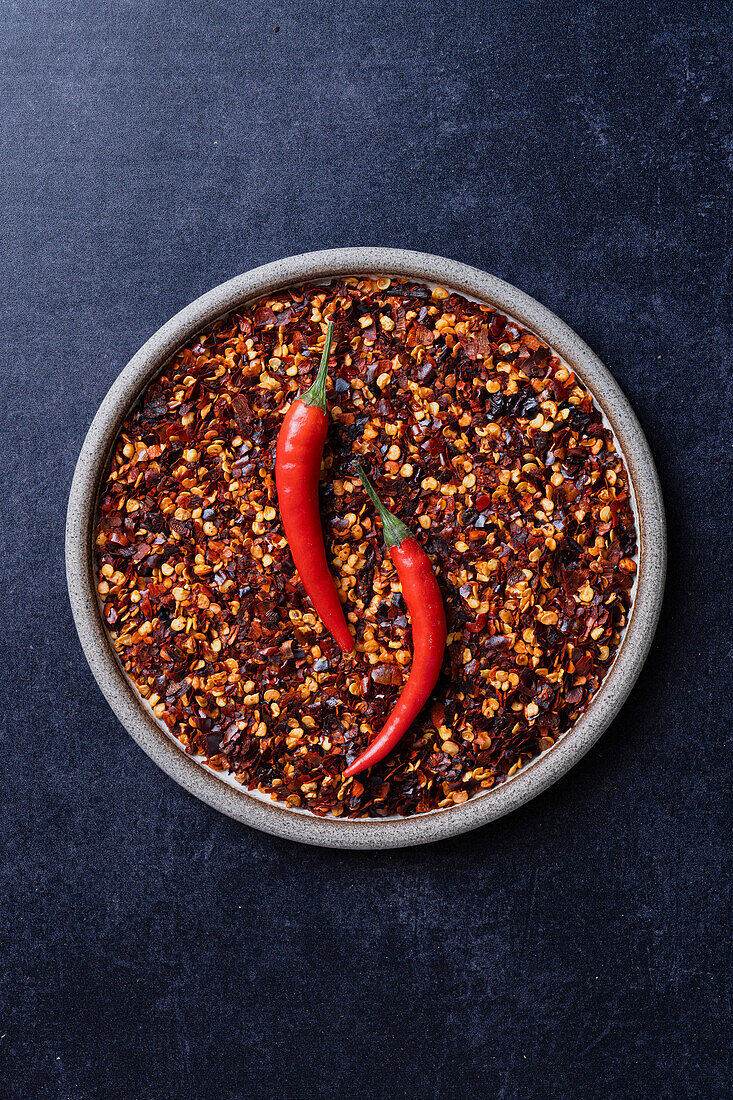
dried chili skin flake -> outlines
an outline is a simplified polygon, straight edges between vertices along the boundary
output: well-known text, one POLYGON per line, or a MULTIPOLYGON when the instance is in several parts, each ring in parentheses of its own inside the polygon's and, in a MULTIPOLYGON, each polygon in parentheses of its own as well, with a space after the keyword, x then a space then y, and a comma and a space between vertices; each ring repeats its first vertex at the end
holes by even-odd
POLYGON ((343 817, 407 815, 456 804, 505 780, 572 726, 602 682, 614 658, 631 606, 637 540, 627 470, 590 394, 539 337, 492 309, 441 289, 385 279, 343 280, 285 290, 222 319, 177 354, 148 389, 120 432, 100 498, 96 535, 97 585, 110 638, 129 676, 187 751, 286 805, 343 817), (313 612, 294 570, 279 521, 273 474, 275 443, 287 404, 314 380, 328 318, 334 321, 338 374, 329 387, 330 423, 320 500, 328 555, 357 643, 356 659, 344 657, 313 612), (388 716, 410 667, 411 633, 397 578, 367 500, 350 468, 355 456, 364 462, 387 506, 416 530, 438 573, 447 611, 449 634, 442 674, 428 705, 394 753, 371 771, 344 782, 343 774, 388 716))

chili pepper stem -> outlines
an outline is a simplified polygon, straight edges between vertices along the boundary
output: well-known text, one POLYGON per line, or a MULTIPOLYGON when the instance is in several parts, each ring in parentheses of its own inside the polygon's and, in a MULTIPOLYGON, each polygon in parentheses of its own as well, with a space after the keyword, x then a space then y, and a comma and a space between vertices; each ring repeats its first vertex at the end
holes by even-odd
POLYGON ((333 322, 329 320, 327 329, 323 353, 316 378, 310 388, 298 398, 304 405, 320 407, 325 413, 327 407, 326 394, 326 380, 334 327, 333 322))
POLYGON ((385 542, 388 548, 400 545, 405 539, 413 537, 409 529, 392 513, 388 510, 380 500, 360 463, 355 462, 354 466, 367 494, 374 505, 382 522, 385 542))

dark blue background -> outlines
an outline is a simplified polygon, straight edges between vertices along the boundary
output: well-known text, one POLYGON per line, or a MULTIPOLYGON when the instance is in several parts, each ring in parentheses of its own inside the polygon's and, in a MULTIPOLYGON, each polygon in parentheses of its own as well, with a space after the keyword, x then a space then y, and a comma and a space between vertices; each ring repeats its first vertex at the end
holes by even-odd
POLYGON ((544 2, 449 3, 437 0, 342 3, 119 0, 6 0, 0 11, 0 178, 2 185, 2 535, 7 568, 2 615, 3 765, 8 790, 3 807, 1 1093, 14 1098, 372 1098, 723 1097, 729 1085, 726 1051, 729 787, 731 324, 725 301, 731 164, 726 7, 718 3, 544 2), (303 848, 246 830, 197 802, 156 769, 118 725, 94 683, 76 638, 65 592, 61 541, 68 486, 84 434, 111 381, 146 337, 178 309, 228 276, 296 251, 353 244, 389 244, 439 253, 492 271, 534 295, 569 322, 608 363, 638 411, 659 465, 670 525, 670 577, 662 620, 649 662, 623 713, 600 743, 570 775, 524 809, 484 830, 433 847, 371 855, 303 848))

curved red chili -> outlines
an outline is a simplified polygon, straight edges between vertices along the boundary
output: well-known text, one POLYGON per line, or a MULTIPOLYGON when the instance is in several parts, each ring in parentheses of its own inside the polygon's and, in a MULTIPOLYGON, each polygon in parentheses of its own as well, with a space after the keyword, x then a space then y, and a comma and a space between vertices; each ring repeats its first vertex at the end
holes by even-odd
POLYGON ((447 634, 445 612, 442 597, 429 559, 407 528, 382 504, 361 467, 356 464, 360 478, 382 521, 384 537, 401 582, 403 595, 412 620, 413 660, 408 679, 383 728, 367 748, 344 772, 345 777, 353 776, 379 762, 394 748, 426 703, 437 681, 442 666, 447 634))
POLYGON ((320 367, 313 385, 290 405, 280 430, 277 443, 275 473, 280 513, 294 563, 304 587, 318 615, 341 648, 346 652, 353 651, 354 644, 335 585, 327 564, 319 508, 319 479, 323 450, 327 434, 328 420, 325 387, 334 325, 329 321, 320 367))

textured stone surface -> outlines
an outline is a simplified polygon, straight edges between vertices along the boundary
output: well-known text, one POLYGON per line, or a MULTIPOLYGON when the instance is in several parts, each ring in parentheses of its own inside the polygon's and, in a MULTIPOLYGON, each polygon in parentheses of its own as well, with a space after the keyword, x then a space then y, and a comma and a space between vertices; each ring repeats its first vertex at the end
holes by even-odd
POLYGON ((499 1096, 718 1097, 727 1092, 725 938, 729 912, 728 808, 730 509, 730 317, 725 299, 729 165, 726 13, 723 4, 521 3, 463 5, 410 0, 387 5, 83 2, 31 0, 3 6, 0 133, 3 406, 2 521, 6 595, 2 611, 2 743, 8 788, 0 821, 4 907, 0 1075, 11 1098, 370 1096, 499 1096), (640 681, 613 728, 570 775, 526 807, 481 831, 427 848, 368 855, 302 848, 245 829, 191 798, 156 768, 119 727, 93 682, 73 630, 63 579, 63 518, 73 465, 92 415, 123 364, 158 325, 205 289, 258 263, 312 248, 373 243, 417 248, 463 260, 507 278, 557 311, 607 362, 633 402, 656 456, 670 524, 670 572, 660 629, 640 681))

